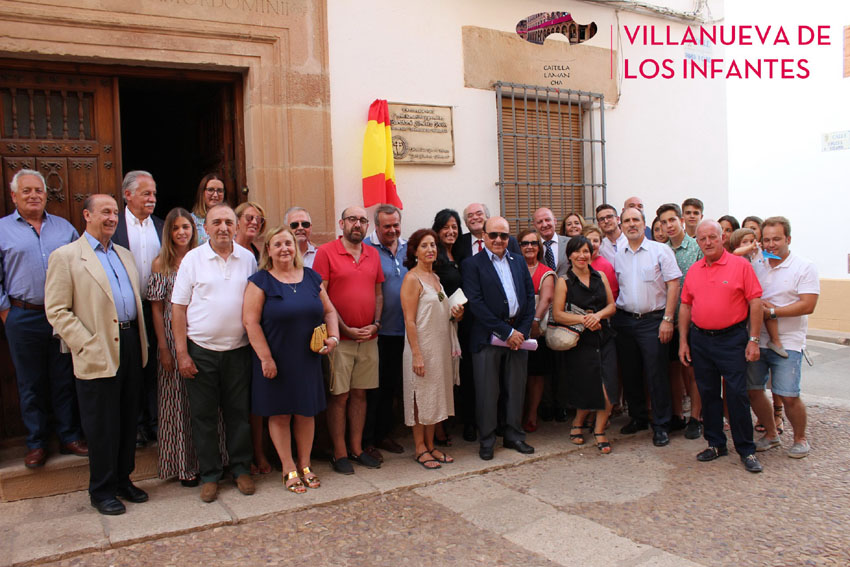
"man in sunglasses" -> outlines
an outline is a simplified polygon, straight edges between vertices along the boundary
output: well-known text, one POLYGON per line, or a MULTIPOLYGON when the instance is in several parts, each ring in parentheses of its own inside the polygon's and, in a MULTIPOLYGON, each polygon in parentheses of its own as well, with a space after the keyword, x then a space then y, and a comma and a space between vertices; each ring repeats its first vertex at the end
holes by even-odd
POLYGON ((527 374, 527 351, 519 348, 529 335, 535 308, 533 284, 522 256, 514 256, 507 250, 510 234, 508 221, 501 217, 492 217, 486 221, 484 228, 485 251, 465 260, 462 267, 463 289, 474 317, 470 334, 476 401, 476 418, 480 443, 479 455, 482 460, 493 459, 497 422, 497 409, 500 391, 500 370, 504 369, 505 409, 504 447, 514 449, 523 454, 533 453, 534 449, 525 442, 525 434, 521 422, 527 374), (507 347, 491 345, 493 337, 505 342, 507 347))
POLYGON ((312 223, 310 214, 304 207, 294 206, 287 210, 285 214, 285 223, 294 233, 300 250, 304 265, 308 267, 312 268, 317 248, 310 240, 312 228, 312 223))

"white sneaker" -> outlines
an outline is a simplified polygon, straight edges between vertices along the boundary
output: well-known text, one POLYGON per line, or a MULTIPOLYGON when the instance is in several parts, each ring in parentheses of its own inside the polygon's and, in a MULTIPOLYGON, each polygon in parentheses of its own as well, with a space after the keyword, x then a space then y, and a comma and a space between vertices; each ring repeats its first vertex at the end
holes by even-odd
POLYGON ((796 459, 807 457, 810 451, 810 446, 807 440, 805 440, 800 443, 794 443, 788 452, 788 456, 792 458, 798 458, 796 459))
POLYGON ((772 439, 767 438, 766 436, 762 436, 761 438, 755 441, 755 447, 757 452, 763 452, 773 448, 780 447, 781 443, 779 437, 776 437, 772 439))

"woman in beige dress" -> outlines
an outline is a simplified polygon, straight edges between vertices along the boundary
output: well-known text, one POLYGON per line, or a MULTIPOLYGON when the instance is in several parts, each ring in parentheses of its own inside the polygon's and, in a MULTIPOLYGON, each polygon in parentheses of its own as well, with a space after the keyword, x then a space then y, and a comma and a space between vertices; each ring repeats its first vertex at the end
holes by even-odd
POLYGON ((459 320, 463 313, 463 306, 451 307, 438 277, 433 271, 433 265, 437 257, 437 234, 429 229, 420 229, 410 236, 405 264, 409 269, 401 287, 401 300, 404 317, 406 336, 403 358, 403 390, 405 423, 413 429, 416 461, 427 469, 439 469, 442 463, 452 463, 453 458, 434 447, 435 425, 454 413, 453 385, 458 382, 457 365, 453 363, 453 358, 461 355, 453 320, 459 320))

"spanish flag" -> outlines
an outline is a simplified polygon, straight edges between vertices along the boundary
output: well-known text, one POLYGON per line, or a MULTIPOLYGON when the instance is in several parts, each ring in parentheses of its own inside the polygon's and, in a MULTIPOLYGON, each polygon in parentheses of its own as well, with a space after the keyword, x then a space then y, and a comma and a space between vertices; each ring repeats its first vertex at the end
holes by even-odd
POLYGON ((387 101, 378 99, 373 102, 370 107, 364 141, 362 168, 362 175, 363 199, 365 208, 377 204, 391 204, 403 209, 402 203, 398 195, 395 182, 394 163, 392 148, 392 138, 387 101))

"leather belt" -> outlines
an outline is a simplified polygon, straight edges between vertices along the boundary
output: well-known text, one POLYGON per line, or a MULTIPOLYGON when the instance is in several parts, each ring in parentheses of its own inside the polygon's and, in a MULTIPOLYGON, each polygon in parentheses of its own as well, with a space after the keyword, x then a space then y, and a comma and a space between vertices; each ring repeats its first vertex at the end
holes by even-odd
POLYGON ((132 328, 138 328, 138 324, 137 320, 132 320, 128 321, 123 321, 118 323, 119 328, 120 330, 124 330, 132 328))
POLYGON ((691 325, 693 329, 697 330, 699 332, 708 336, 716 336, 723 335, 728 333, 745 327, 746 319, 745 319, 737 323, 728 327, 721 329, 714 330, 710 329, 703 329, 692 323, 691 325))
POLYGON ((627 316, 635 319, 639 319, 653 317, 663 317, 664 309, 643 313, 636 313, 630 312, 619 308, 618 307, 616 311, 627 316))
POLYGON ((45 311, 44 305, 33 304, 14 298, 9 297, 9 300, 11 305, 22 309, 43 312, 45 311))

